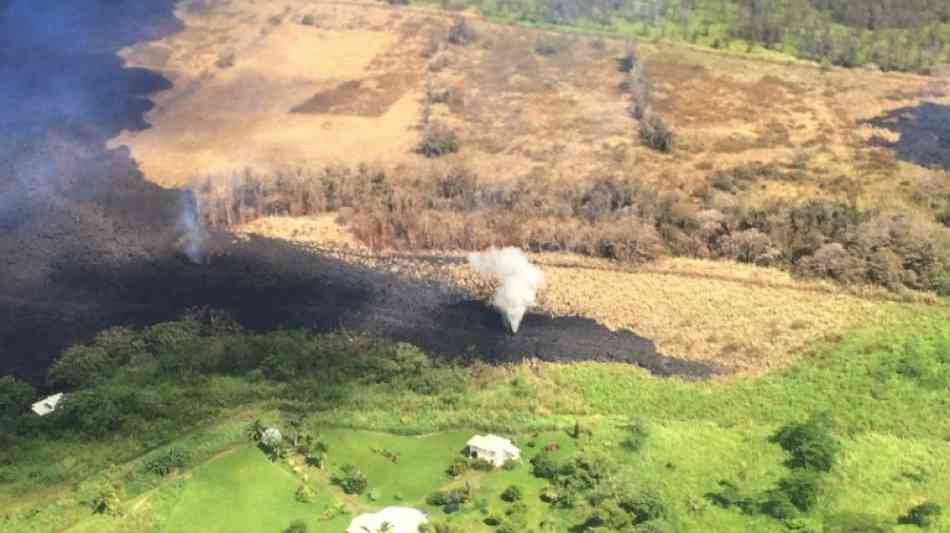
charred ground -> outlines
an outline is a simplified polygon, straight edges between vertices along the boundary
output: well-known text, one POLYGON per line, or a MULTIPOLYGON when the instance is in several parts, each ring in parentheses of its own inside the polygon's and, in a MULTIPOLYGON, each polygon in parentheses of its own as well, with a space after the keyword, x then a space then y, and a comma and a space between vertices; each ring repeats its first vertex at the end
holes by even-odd
POLYGON ((210 265, 194 265, 176 252, 176 220, 182 192, 149 183, 125 148, 106 149, 106 141, 122 130, 134 131, 149 127, 143 116, 152 106, 147 96, 172 86, 168 79, 146 69, 126 68, 114 54, 119 48, 174 32, 179 26, 171 1, 138 5, 89 0, 67 4, 12 2, 0 13, 4 38, 0 72, 13 83, 4 85, 3 130, 17 132, 4 138, 0 160, 3 164, 0 261, 0 374, 12 373, 41 384, 48 364, 67 346, 115 324, 141 325, 171 318, 196 305, 224 309, 249 328, 308 327, 324 332, 340 328, 407 341, 444 356, 483 356, 491 361, 513 361, 525 356, 551 360, 603 359, 632 362, 660 375, 708 376, 714 368, 658 355, 652 342, 629 332, 613 332, 591 320, 529 315, 522 336, 506 336, 492 311, 445 286, 400 278, 304 251, 279 241, 261 238, 237 241, 219 235, 219 254, 210 265))

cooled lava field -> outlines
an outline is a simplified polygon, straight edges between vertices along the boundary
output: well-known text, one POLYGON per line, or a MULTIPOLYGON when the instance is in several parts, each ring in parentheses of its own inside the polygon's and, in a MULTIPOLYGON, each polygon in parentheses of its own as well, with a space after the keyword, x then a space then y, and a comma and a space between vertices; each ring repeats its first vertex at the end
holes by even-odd
POLYGON ((148 128, 143 115, 152 106, 146 96, 170 85, 159 73, 125 68, 114 52, 139 40, 156 38, 178 28, 172 2, 0 0, 0 110, 0 256, 0 375, 12 373, 41 386, 49 363, 69 344, 87 339, 100 330, 115 325, 141 325, 174 318, 191 307, 204 306, 225 310, 249 329, 264 330, 286 326, 328 331, 340 328, 410 342, 444 357, 479 357, 498 363, 530 356, 549 361, 607 360, 634 363, 657 375, 702 378, 717 372, 715 366, 659 355, 653 342, 628 331, 613 331, 589 319, 528 313, 518 335, 508 335, 495 311, 448 286, 383 273, 298 248, 282 241, 260 238, 237 240, 217 236, 228 243, 209 264, 192 264, 177 249, 182 191, 163 189, 147 181, 126 149, 107 150, 106 141, 124 129, 148 128))

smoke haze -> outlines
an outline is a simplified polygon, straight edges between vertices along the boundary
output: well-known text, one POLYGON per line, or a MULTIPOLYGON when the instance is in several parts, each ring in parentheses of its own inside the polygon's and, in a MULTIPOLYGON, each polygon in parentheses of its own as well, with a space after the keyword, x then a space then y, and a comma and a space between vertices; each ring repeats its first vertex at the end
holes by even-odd
POLYGON ((193 195, 187 192, 181 192, 181 214, 178 221, 180 230, 183 235, 181 242, 182 250, 192 263, 199 264, 203 263, 205 255, 204 252, 206 237, 202 223, 198 205, 194 200, 193 195))
POLYGON ((469 265, 478 272, 492 276, 499 282, 492 299, 492 304, 503 316, 507 325, 513 333, 517 333, 525 313, 529 307, 535 304, 537 290, 543 285, 544 279, 543 272, 531 263, 520 249, 513 247, 499 249, 493 247, 485 251, 468 255, 469 265))

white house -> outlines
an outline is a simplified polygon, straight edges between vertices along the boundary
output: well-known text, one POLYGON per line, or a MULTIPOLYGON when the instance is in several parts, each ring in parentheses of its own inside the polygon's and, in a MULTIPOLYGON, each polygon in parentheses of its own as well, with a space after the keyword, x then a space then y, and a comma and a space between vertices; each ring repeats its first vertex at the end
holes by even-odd
POLYGON ((405 507, 387 507, 378 512, 362 514, 354 518, 345 533, 418 533, 420 526, 429 521, 426 514, 416 509, 405 507))
POLYGON ((32 405, 32 411, 39 416, 44 416, 51 413, 56 410, 63 397, 63 393, 58 393, 47 397, 37 402, 32 405))
POLYGON ((520 450, 508 439, 492 434, 488 435, 475 435, 466 443, 468 453, 471 457, 485 460, 490 462, 497 467, 503 466, 506 462, 520 459, 520 450))

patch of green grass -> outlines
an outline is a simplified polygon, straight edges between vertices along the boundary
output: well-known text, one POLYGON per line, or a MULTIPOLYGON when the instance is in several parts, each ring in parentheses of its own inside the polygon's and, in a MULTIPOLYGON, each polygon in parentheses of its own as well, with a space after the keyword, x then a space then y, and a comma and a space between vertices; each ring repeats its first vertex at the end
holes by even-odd
POLYGON ((329 446, 327 470, 334 473, 344 464, 353 464, 365 474, 369 482, 369 490, 378 489, 380 498, 373 504, 379 506, 404 504, 408 502, 422 502, 429 493, 449 481, 445 471, 451 462, 459 456, 472 432, 456 431, 413 437, 399 436, 386 433, 333 429, 319 432, 329 446), (372 449, 391 451, 399 455, 396 463, 372 449))
POLYGON ((344 515, 328 521, 320 521, 320 515, 332 499, 326 491, 317 491, 315 502, 307 504, 296 501, 294 494, 300 482, 292 473, 267 459, 258 449, 246 446, 194 469, 184 486, 181 502, 172 511, 161 531, 167 533, 181 533, 193 531, 231 533, 241 531, 278 532, 287 527, 291 520, 301 519, 314 531, 342 531, 350 519, 344 515))

